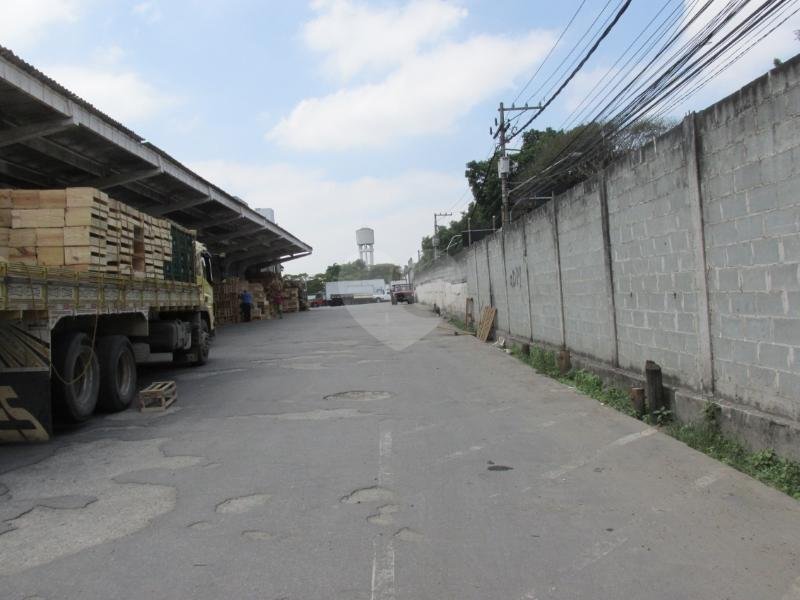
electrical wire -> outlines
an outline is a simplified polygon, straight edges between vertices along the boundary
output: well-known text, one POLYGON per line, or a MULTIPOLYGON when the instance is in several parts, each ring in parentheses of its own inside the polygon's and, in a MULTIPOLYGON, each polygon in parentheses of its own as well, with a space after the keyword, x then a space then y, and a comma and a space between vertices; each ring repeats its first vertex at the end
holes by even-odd
POLYGON ((541 106, 537 110, 534 114, 528 121, 509 137, 506 138, 507 143, 512 140, 529 126, 558 96, 581 69, 597 49, 602 41, 604 40, 630 6, 631 0, 625 0, 624 4, 620 8, 611 22, 606 27, 603 32, 586 54, 578 65, 573 70, 569 76, 561 84, 552 96, 541 106))

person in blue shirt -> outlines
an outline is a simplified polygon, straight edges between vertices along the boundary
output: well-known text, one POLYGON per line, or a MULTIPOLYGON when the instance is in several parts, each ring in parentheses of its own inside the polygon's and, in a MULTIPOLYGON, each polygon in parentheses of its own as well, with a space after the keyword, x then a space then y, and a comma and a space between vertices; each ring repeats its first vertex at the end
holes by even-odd
POLYGON ((251 314, 253 302, 253 297, 250 291, 245 290, 241 292, 240 298, 241 304, 240 304, 242 316, 242 320, 245 322, 251 322, 251 314))

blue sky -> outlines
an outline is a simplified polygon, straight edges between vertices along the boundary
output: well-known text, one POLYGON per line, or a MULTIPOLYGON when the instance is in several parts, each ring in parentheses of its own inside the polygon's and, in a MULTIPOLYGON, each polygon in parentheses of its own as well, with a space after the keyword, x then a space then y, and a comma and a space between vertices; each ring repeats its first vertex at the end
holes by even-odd
MULTIPOLYGON (((376 230, 376 259, 404 263, 416 253, 421 236, 431 232, 433 212, 463 208, 469 199, 463 174, 466 161, 487 156, 491 146, 488 130, 500 101, 511 102, 523 87, 581 2, 452 0, 270 2, 250 0, 6 0, 0 4, 0 43, 208 178, 257 207, 273 207, 279 223, 315 247, 314 256, 287 264, 287 271, 319 272, 328 264, 356 258, 355 229, 368 225, 376 230)), ((558 126, 663 3, 659 0, 633 0, 632 6, 577 79, 539 120, 540 126, 558 126)), ((800 43, 791 34, 800 24, 796 17, 754 50, 738 65, 675 111, 676 115, 709 105, 770 68, 774 57, 787 58, 800 51, 800 43)), ((530 90, 536 89, 608 2, 589 0, 530 90)))

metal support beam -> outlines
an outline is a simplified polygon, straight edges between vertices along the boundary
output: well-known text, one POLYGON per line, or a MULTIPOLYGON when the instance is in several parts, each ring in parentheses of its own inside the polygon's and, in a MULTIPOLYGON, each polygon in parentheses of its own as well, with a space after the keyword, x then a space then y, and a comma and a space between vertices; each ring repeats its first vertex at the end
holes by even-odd
POLYGON ((212 201, 214 199, 210 196, 203 196, 203 197, 188 199, 180 202, 170 203, 163 205, 156 205, 148 207, 144 210, 149 214, 156 216, 160 216, 198 206, 212 201))
POLYGON ((0 147, 7 146, 59 132, 76 125, 74 119, 70 118, 61 118, 34 124, 15 127, 12 129, 0 131, 0 147))
POLYGON ((225 242, 236 238, 254 234, 262 231, 266 231, 263 226, 258 225, 253 227, 244 228, 223 234, 213 235, 206 238, 209 243, 225 242))
POLYGON ((19 166, 2 160, 0 160, 0 175, 4 175, 12 178, 40 188, 45 188, 52 187, 53 179, 37 171, 24 167, 19 166))
POLYGON ((160 175, 164 172, 162 168, 158 167, 149 169, 124 173, 119 173, 92 181, 86 182, 84 186, 103 189, 119 186, 160 175))

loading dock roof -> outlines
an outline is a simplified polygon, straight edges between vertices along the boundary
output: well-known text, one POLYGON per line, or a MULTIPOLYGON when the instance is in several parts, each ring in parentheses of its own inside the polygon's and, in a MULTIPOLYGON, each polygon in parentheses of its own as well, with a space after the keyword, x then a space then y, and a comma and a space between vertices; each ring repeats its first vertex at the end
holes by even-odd
POLYGON ((16 187, 53 188, 87 186, 100 188, 113 197, 155 216, 164 216, 183 226, 197 230, 199 239, 228 264, 240 267, 273 264, 311 254, 312 248, 250 207, 242 200, 217 187, 129 129, 103 113, 0 45, 0 187, 16 187))

